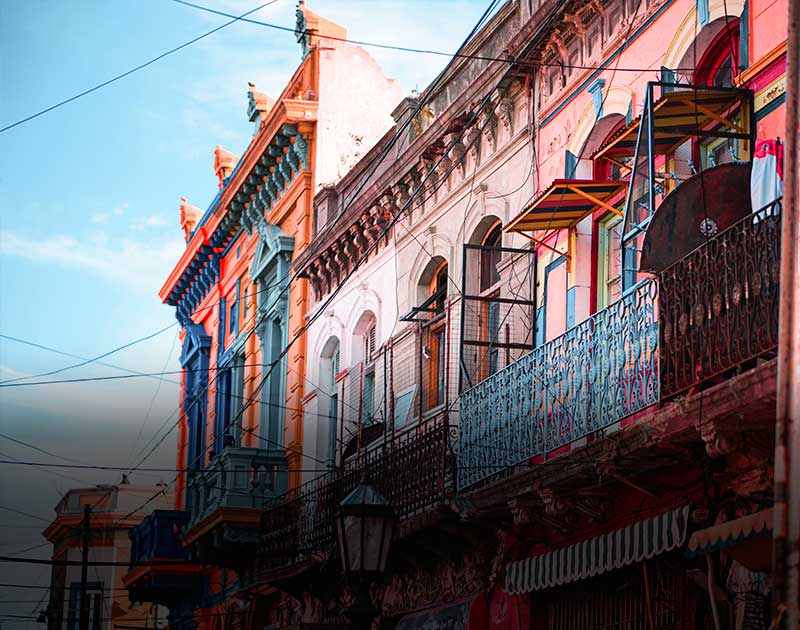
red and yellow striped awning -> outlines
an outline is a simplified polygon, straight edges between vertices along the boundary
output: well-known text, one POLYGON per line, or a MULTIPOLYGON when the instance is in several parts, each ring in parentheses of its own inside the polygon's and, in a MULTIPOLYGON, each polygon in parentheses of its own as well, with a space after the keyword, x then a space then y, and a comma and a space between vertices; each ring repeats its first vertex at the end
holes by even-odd
POLYGON ((533 232, 533 231, 571 228, 597 209, 602 207, 621 216, 622 212, 611 204, 620 193, 627 188, 628 183, 624 181, 601 181, 570 179, 557 179, 503 229, 507 232, 533 232))
MULTIPOLYGON (((718 89, 700 88, 695 90, 682 90, 663 94, 652 106, 653 128, 653 146, 655 154, 664 154, 672 151, 689 137, 701 130, 716 126, 720 126, 727 132, 749 138, 749 131, 733 118, 746 101, 743 91, 718 89)), ((594 154, 593 159, 604 158, 616 163, 620 159, 634 157, 642 117, 638 117, 612 137, 594 154)))

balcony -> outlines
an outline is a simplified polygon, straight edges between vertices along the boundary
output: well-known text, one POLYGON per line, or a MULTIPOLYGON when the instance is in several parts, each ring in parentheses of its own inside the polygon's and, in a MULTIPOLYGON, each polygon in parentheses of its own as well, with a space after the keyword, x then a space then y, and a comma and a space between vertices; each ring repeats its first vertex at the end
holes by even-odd
POLYGON ((265 501, 285 493, 287 480, 286 461, 282 451, 237 447, 227 447, 215 457, 207 469, 193 473, 188 484, 190 514, 184 542, 189 546, 198 559, 226 566, 237 563, 246 558, 259 541, 260 516, 265 501))
POLYGON ((129 592, 129 596, 132 602, 148 602, 173 607, 179 600, 193 597, 201 592, 203 584, 202 567, 191 564, 189 552, 180 545, 180 533, 188 521, 188 514, 181 511, 155 510, 150 514, 136 527, 129 532, 131 543, 131 551, 129 573, 122 579, 129 592))
POLYGON ((652 277, 641 282, 616 302, 549 342, 538 347, 461 394, 458 454, 458 490, 467 490, 517 465, 535 462, 576 441, 610 429, 619 422, 654 405, 713 386, 774 356, 777 343, 780 251, 780 224, 781 204, 779 200, 729 226, 652 277))
POLYGON ((396 435, 393 440, 379 443, 368 449, 362 458, 348 461, 342 469, 328 472, 270 503, 262 516, 262 549, 268 568, 276 569, 317 557, 324 557, 334 549, 334 521, 339 503, 365 476, 376 485, 393 506, 402 523, 449 502, 454 492, 454 477, 452 447, 453 433, 443 414, 425 424, 413 426, 396 435))

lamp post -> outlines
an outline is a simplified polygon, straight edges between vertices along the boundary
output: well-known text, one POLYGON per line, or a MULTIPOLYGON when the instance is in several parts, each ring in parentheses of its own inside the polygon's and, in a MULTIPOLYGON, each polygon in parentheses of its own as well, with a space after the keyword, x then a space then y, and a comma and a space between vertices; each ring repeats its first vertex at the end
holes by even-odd
POLYGON ((389 503, 380 493, 375 486, 364 480, 346 497, 341 501, 337 524, 337 539, 343 572, 355 591, 355 601, 342 612, 355 628, 368 630, 380 611, 372 604, 369 593, 369 585, 384 571, 392 539, 396 517, 394 511, 389 503))

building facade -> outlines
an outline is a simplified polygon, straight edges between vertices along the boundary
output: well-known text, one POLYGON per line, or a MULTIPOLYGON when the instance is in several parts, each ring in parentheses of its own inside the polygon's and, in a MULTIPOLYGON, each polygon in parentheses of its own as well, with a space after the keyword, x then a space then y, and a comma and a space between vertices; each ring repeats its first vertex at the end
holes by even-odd
POLYGON ((181 199, 180 220, 187 246, 159 293, 162 301, 175 307, 182 330, 182 384, 174 510, 156 512, 132 535, 138 549, 126 581, 134 601, 163 604, 170 609, 169 626, 213 628, 249 583, 241 570, 259 547, 260 516, 266 503, 299 485, 309 461, 303 450, 305 429, 301 405, 307 388, 308 351, 304 331, 309 283, 292 272, 290 263, 307 248, 312 234, 314 193, 323 185, 335 183, 391 125, 390 111, 401 95, 397 83, 385 77, 368 52, 346 41, 347 30, 298 4, 296 33, 301 62, 276 100, 249 85, 247 114, 255 135, 241 158, 217 146, 213 166, 220 190, 205 212, 181 199), (371 103, 369 111, 353 109, 352 102, 371 103))
MULTIPOLYGON (((485 20, 444 72, 420 94, 392 101, 394 125, 385 127, 339 177, 321 180, 307 198, 306 239, 286 264, 307 290, 300 307, 289 294, 288 311, 302 313, 304 385, 292 404, 304 427, 300 435, 285 421, 284 457, 299 450, 312 463, 248 514, 250 525, 239 554, 208 555, 237 594, 219 622, 251 627, 341 627, 354 594, 340 571, 334 526, 340 502, 367 477, 388 500, 398 520, 385 571, 372 582, 370 596, 380 610, 376 625, 386 628, 756 628, 768 626, 781 210, 781 139, 787 134, 784 107, 787 3, 782 0, 603 0, 584 2, 522 0, 505 3, 485 20)), ((189 526, 182 553, 204 556, 189 526)))
MULTIPOLYGON (((123 582, 131 556, 131 544, 129 533, 145 519, 142 507, 155 493, 159 492, 159 488, 118 485, 69 490, 55 508, 56 517, 43 533, 46 539, 53 544, 53 566, 50 585, 50 598, 45 612, 48 630, 76 630, 80 628, 81 606, 81 567, 84 539, 88 550, 87 593, 86 612, 89 630, 113 630, 116 625, 133 625, 155 629, 165 620, 166 610, 156 606, 133 607, 123 582), (84 511, 87 505, 90 510, 88 522, 84 511)), ((149 509, 166 505, 169 497, 159 497, 158 502, 148 504, 149 509)))

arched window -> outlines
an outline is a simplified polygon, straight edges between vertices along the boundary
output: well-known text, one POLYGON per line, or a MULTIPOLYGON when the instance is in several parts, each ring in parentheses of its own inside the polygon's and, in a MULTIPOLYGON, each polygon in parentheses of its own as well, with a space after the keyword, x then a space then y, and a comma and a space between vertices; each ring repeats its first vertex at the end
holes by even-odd
POLYGON ((502 226, 498 220, 488 231, 481 244, 484 249, 481 250, 480 263, 480 289, 482 292, 494 286, 500 279, 498 267, 501 257, 501 252, 498 248, 501 246, 502 236, 502 226))
POLYGON ((443 260, 434 274, 429 286, 429 295, 434 298, 433 309, 434 307, 434 317, 443 313, 447 294, 448 272, 448 264, 443 260))
POLYGON ((448 262, 442 258, 435 258, 430 261, 422 275, 419 284, 428 296, 425 305, 421 331, 422 395, 423 411, 435 408, 443 404, 445 399, 446 356, 447 352, 446 334, 447 328, 446 305, 449 279, 448 262))
MULTIPOLYGON (((340 347, 339 338, 331 337, 324 346, 321 355, 320 375, 319 384, 322 393, 327 394, 328 399, 327 412, 327 426, 324 432, 324 443, 326 447, 325 459, 331 467, 335 465, 336 457, 336 444, 340 411, 340 401, 336 378, 341 370, 340 361, 340 347)), ((320 411, 323 415, 326 411, 323 406, 320 411)), ((321 416, 320 420, 325 419, 321 416)))
POLYGON ((731 19, 714 38, 697 64, 693 79, 694 85, 713 87, 734 87, 734 75, 738 73, 739 61, 739 19, 731 19))
POLYGON ((360 397, 357 401, 358 407, 361 411, 361 422, 365 424, 369 423, 375 418, 375 363, 377 356, 377 318, 372 311, 368 310, 361 314, 353 332, 353 363, 351 367, 354 376, 359 375, 362 379, 360 385, 360 397))

